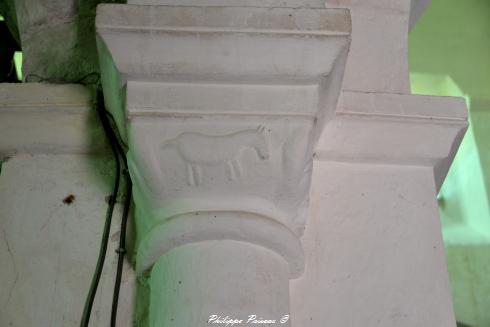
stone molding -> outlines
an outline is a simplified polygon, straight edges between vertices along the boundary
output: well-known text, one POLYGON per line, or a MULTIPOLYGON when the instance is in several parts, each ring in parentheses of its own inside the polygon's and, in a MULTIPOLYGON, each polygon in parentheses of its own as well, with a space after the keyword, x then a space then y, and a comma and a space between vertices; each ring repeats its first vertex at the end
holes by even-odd
POLYGON ((320 139, 316 152, 315 159, 322 160, 399 165, 426 166, 434 167, 435 181, 439 190, 468 126, 466 105, 464 98, 450 97, 442 97, 396 94, 352 92, 343 92, 335 117, 325 129, 320 139))
POLYGON ((150 269, 154 263, 164 254, 174 248, 187 244, 210 241, 228 240, 249 243, 268 249, 280 255, 289 264, 289 277, 293 279, 298 277, 302 274, 304 267, 304 258, 302 245, 298 237, 283 225, 276 222, 270 218, 244 212, 227 211, 204 211, 200 212, 194 212, 174 217, 152 229, 138 247, 136 272, 141 274, 150 269))
POLYGON ((70 84, 58 85, 34 83, 10 84, 5 83, 0 86, 0 159, 19 153, 33 154, 38 153, 56 154, 71 153, 100 153, 105 147, 105 138, 103 132, 99 126, 89 90, 81 85, 70 84))

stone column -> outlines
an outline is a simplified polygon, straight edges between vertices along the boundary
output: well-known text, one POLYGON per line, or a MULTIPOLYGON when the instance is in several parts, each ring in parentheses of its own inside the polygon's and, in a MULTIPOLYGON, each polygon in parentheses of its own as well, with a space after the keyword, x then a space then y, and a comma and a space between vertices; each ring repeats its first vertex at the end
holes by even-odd
MULTIPOLYGON (((98 7, 96 28, 105 99, 129 148, 128 159, 134 190, 137 235, 136 268, 138 274, 150 274, 150 326, 204 326, 211 316, 248 321, 250 315, 256 315, 258 320, 278 320, 289 313, 289 280, 300 276, 304 269, 304 256, 300 239, 306 224, 314 147, 324 125, 334 114, 342 80, 350 37, 350 19, 348 11, 341 9, 312 9, 302 6, 291 8, 162 5, 165 1, 139 2, 135 5, 102 5, 98 7)), ((270 0, 263 5, 274 6, 270 0)))

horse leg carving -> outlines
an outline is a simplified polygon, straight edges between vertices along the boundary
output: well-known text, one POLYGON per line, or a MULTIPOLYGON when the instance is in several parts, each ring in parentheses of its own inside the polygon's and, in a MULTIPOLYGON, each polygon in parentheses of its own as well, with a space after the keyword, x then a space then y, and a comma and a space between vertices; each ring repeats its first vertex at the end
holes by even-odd
POLYGON ((242 168, 238 160, 234 159, 231 162, 231 164, 234 170, 235 174, 235 175, 238 179, 242 174, 242 168))
POLYGON ((193 168, 191 164, 187 164, 186 166, 187 170, 187 176, 188 184, 191 186, 195 186, 196 184, 196 182, 194 176, 193 168))
POLYGON ((201 167, 197 165, 189 164, 187 164, 186 167, 187 170, 187 174, 188 184, 192 186, 196 186, 202 183, 202 174, 201 167))
POLYGON ((240 177, 242 173, 242 169, 238 160, 234 159, 229 161, 228 160, 227 164, 229 175, 229 179, 231 180, 235 180, 240 177))
POLYGON ((192 165, 193 178, 195 183, 195 185, 200 185, 202 182, 202 171, 200 166, 198 165, 192 165))
POLYGON ((235 170, 235 168, 233 164, 233 161, 228 161, 227 164, 228 169, 229 177, 230 180, 234 180, 237 179, 237 174, 235 170))

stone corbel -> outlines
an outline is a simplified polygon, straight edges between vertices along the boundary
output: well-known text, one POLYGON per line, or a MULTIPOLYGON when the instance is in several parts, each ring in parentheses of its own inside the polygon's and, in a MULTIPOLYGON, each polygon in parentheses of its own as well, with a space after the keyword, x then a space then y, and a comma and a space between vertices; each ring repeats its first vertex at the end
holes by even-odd
POLYGON ((150 326, 197 326, 213 315, 230 315, 246 319, 251 313, 266 319, 277 319, 289 314, 289 292, 288 279, 300 276, 304 267, 303 249, 300 240, 307 218, 313 149, 324 124, 334 113, 341 84, 350 38, 350 20, 348 11, 336 9, 148 6, 128 5, 100 5, 97 14, 98 44, 106 102, 129 146, 128 160, 133 181, 137 232, 136 269, 138 273, 151 272, 150 326))

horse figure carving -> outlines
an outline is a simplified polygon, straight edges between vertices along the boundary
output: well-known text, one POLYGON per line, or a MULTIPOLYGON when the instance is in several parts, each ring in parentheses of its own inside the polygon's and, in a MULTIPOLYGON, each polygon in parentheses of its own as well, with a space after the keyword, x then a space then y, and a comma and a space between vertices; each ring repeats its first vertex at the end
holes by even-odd
POLYGON ((244 130, 229 134, 223 135, 208 135, 200 133, 188 132, 183 133, 173 139, 168 140, 162 145, 162 149, 170 146, 175 147, 180 156, 186 162, 187 176, 189 185, 199 185, 202 181, 202 166, 215 166, 224 165, 228 172, 228 176, 232 181, 241 176, 242 170, 239 160, 239 156, 242 151, 247 148, 254 149, 259 159, 266 160, 270 157, 264 133, 264 127, 260 126, 256 129, 244 130))

